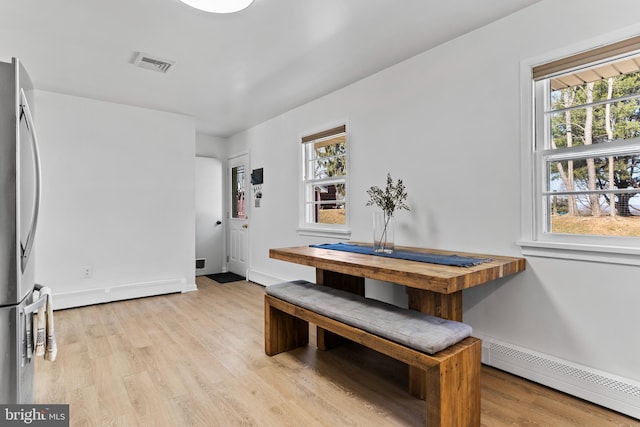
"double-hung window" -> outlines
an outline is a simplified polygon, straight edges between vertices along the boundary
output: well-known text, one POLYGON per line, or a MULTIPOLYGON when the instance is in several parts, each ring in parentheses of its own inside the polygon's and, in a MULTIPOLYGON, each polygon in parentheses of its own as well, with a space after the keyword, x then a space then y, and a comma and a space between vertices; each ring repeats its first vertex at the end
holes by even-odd
POLYGON ((301 225, 299 232, 307 234, 338 237, 349 237, 347 191, 348 193, 348 158, 346 125, 343 125, 302 137, 302 156, 303 164, 302 191, 301 225))
POLYGON ((525 253, 544 247, 556 252, 573 253, 569 258, 612 260, 616 253, 626 255, 626 261, 616 260, 612 262, 640 263, 635 257, 640 254, 640 36, 537 66, 532 67, 533 102, 532 113, 533 119, 531 147, 524 153, 530 163, 530 208, 523 246, 525 253), (585 252, 592 252, 585 258, 585 252))

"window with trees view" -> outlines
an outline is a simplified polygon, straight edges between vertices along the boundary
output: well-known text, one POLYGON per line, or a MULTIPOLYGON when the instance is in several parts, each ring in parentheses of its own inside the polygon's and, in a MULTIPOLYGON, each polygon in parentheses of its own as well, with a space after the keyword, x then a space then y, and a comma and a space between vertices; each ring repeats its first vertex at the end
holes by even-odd
POLYGON ((347 143, 346 126, 343 125, 332 129, 306 136, 302 138, 303 150, 303 186, 304 200, 303 227, 307 227, 327 229, 346 229, 347 223, 347 143))
POLYGON ((623 238, 640 237, 640 50, 640 40, 632 39, 533 68, 535 92, 535 137, 534 168, 536 224, 539 235, 592 236, 623 238), (626 43, 622 53, 619 46, 626 43))

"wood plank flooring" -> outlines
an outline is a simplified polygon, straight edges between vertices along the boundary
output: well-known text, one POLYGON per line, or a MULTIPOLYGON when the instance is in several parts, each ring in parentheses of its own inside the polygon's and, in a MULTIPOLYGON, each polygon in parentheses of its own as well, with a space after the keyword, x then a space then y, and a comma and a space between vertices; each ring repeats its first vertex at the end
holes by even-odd
MULTIPOLYGON (((198 292, 175 294, 55 311, 55 325, 59 349, 57 361, 52 363, 38 359, 36 365, 36 403, 70 403, 70 426, 332 426, 425 426, 425 404, 407 393, 407 368, 400 363, 352 343, 326 352, 317 351, 313 345, 269 358, 264 353, 263 330, 263 287, 247 282, 219 284, 205 277, 197 277, 198 292)), ((482 372, 482 426, 640 426, 639 421, 483 365, 482 372)))

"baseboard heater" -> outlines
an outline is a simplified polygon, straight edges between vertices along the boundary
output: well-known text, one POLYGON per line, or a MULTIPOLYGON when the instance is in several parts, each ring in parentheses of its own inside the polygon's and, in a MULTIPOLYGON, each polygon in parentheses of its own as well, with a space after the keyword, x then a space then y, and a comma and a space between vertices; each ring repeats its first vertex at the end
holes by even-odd
POLYGON ((482 359, 483 363, 528 379, 627 415, 640 419, 640 382, 635 381, 583 366, 561 359, 516 346, 491 339, 483 338, 483 352, 482 359))

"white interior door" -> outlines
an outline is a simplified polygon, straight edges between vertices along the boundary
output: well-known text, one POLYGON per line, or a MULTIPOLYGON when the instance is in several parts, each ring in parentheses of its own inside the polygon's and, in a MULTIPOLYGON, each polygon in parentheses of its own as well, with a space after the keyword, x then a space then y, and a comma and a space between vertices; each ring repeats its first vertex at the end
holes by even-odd
POLYGON ((228 266, 229 271, 243 276, 248 278, 247 272, 248 266, 248 259, 249 247, 248 249, 249 235, 248 213, 250 196, 248 161, 248 155, 243 155, 229 159, 229 189, 230 199, 229 203, 230 209, 229 227, 228 266))
POLYGON ((225 252, 224 247, 223 203, 222 182, 223 175, 221 162, 217 159, 204 157, 196 157, 195 201, 196 211, 196 275, 204 275, 222 272, 225 252))

